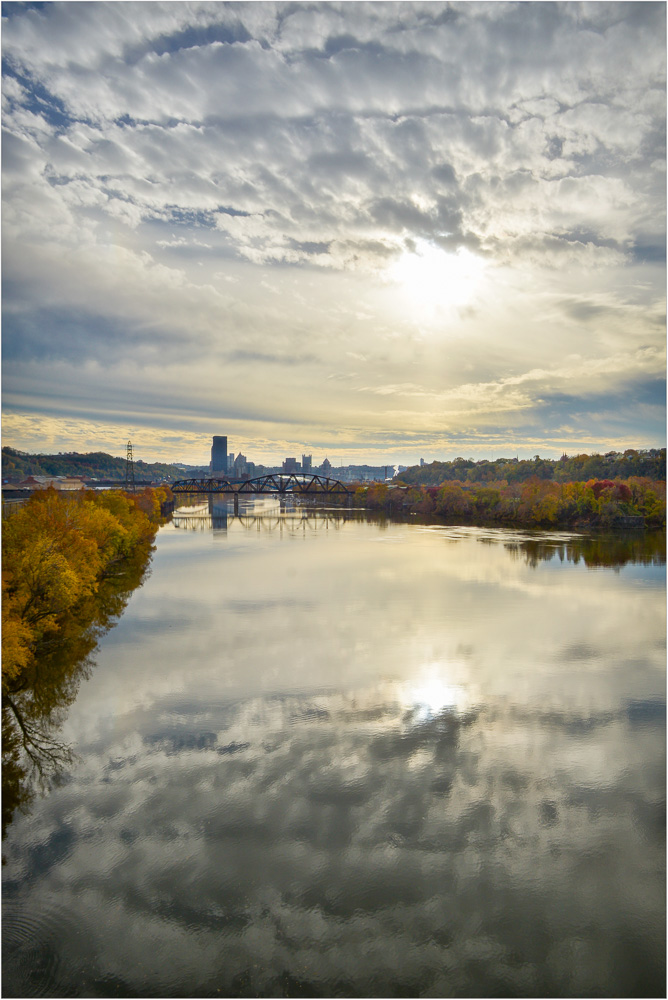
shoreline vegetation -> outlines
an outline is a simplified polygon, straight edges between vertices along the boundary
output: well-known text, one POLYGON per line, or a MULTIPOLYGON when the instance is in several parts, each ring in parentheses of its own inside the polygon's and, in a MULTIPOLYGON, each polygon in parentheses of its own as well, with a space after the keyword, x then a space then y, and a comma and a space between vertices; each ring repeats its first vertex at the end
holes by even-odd
POLYGON ((91 611, 91 602, 104 588, 105 581, 124 572, 129 563, 147 563, 158 527, 165 522, 160 510, 171 498, 171 490, 160 486, 132 494, 120 490, 92 491, 75 491, 65 496, 52 488, 36 491, 28 501, 4 519, 2 542, 2 698, 14 695, 30 685, 32 676, 39 673, 40 663, 55 648, 70 640, 79 618, 89 628, 95 616, 91 611))
POLYGON ((527 528, 594 528, 613 529, 644 528, 666 528, 666 481, 640 477, 631 477, 625 480, 593 479, 583 482, 558 482, 540 479, 534 476, 521 483, 498 479, 477 483, 448 480, 437 486, 414 485, 399 489, 380 483, 356 487, 354 500, 368 509, 387 513, 432 515, 448 521, 475 526, 490 525, 527 528))
POLYGON ((61 729, 69 707, 76 699, 81 682, 89 678, 95 666, 95 655, 100 638, 117 623, 134 591, 143 584, 149 572, 152 544, 136 546, 132 555, 118 563, 101 579, 96 592, 81 600, 69 611, 51 640, 42 643, 30 666, 4 686, 2 697, 2 833, 4 837, 16 811, 28 813, 37 794, 46 791, 58 782, 77 757, 74 749, 62 740, 61 729))
POLYGON ((457 458, 449 462, 436 461, 406 469, 395 477, 392 483, 409 487, 401 499, 373 486, 358 498, 372 509, 434 515, 466 524, 545 528, 665 528, 665 510, 666 448, 596 454, 563 455, 559 460, 541 459, 538 454, 531 460, 502 458, 492 461, 457 458))

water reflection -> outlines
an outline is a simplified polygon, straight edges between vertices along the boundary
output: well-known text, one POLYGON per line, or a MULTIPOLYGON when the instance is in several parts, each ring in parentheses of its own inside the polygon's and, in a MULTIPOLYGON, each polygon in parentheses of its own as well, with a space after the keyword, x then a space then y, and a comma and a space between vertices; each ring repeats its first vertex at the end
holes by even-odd
POLYGON ((242 502, 236 514, 231 501, 211 497, 207 501, 177 508, 173 513, 172 522, 175 528, 182 530, 226 532, 229 525, 238 525, 248 530, 271 531, 288 531, 292 532, 323 529, 337 529, 346 521, 366 519, 361 512, 345 512, 335 509, 313 508, 299 505, 292 500, 270 501, 258 510, 252 501, 242 502))
POLYGON ((62 732, 81 757, 60 786, 9 830, 4 885, 4 993, 50 996, 656 996, 664 994, 665 640, 663 583, 653 561, 630 561, 617 572, 589 572, 575 538, 384 524, 342 514, 337 531, 303 526, 293 533, 267 511, 258 527, 230 517, 222 546, 210 531, 161 530, 151 578, 101 645, 97 667, 81 690, 62 732))
MULTIPOLYGON (((164 700, 138 730, 142 736, 88 763, 85 802, 75 782, 62 792, 59 813, 70 817, 65 854, 61 827, 50 822, 46 839, 31 850, 42 871, 40 893, 55 894, 70 919, 65 933, 51 929, 50 947, 58 952, 58 980, 49 987, 39 980, 40 970, 20 969, 33 988, 54 995, 101 995, 103 981, 124 995, 135 995, 141 980, 144 995, 180 996, 187 981, 194 996, 268 996, 285 995, 352 996, 433 995, 611 995, 653 995, 661 980, 662 902, 653 884, 654 865, 660 869, 663 840, 661 799, 647 793, 648 776, 635 767, 593 787, 585 776, 588 756, 604 741, 612 749, 651 751, 651 731, 634 731, 627 709, 598 718, 480 708, 461 714, 448 708, 427 717, 388 688, 300 698, 255 699, 208 709, 164 700), (85 927, 88 947, 79 949, 85 927)), ((9 974, 28 957, 6 922, 9 974)), ((16 885, 6 886, 10 914, 16 885)), ((35 889, 21 903, 29 909, 35 889)))
MULTIPOLYGON (((534 568, 542 562, 558 559, 576 564, 582 560, 587 567, 602 567, 619 568, 628 564, 662 566, 666 563, 666 534, 660 531, 603 532, 588 534, 560 531, 529 532, 518 530, 435 526, 429 518, 411 516, 411 526, 426 525, 429 530, 453 541, 475 538, 479 544, 496 545, 501 543, 512 557, 524 559, 527 565, 534 568)), ((292 531, 337 528, 351 522, 372 524, 382 529, 391 523, 386 517, 361 510, 328 509, 308 506, 290 498, 279 501, 271 500, 262 505, 252 501, 242 502, 238 513, 234 513, 233 502, 217 497, 211 497, 203 501, 193 501, 176 509, 173 516, 173 525, 180 530, 209 531, 213 529, 226 531, 231 524, 264 531, 292 531)))
POLYGON ((151 551, 145 547, 101 581, 97 592, 81 602, 76 613, 63 623, 56 637, 31 667, 6 683, 2 696, 2 834, 3 838, 16 810, 27 811, 38 791, 44 793, 61 779, 65 771, 75 760, 73 749, 59 735, 68 708, 76 698, 81 682, 89 677, 95 664, 92 657, 100 638, 121 615, 131 594, 145 580, 151 551))
POLYGON ((530 566, 537 566, 539 562, 558 558, 561 562, 565 560, 577 564, 581 559, 587 567, 606 567, 619 568, 630 563, 647 566, 664 566, 666 561, 666 537, 664 532, 633 532, 623 534, 603 533, 589 536, 571 537, 566 540, 535 538, 509 543, 505 546, 511 554, 523 557, 530 566))

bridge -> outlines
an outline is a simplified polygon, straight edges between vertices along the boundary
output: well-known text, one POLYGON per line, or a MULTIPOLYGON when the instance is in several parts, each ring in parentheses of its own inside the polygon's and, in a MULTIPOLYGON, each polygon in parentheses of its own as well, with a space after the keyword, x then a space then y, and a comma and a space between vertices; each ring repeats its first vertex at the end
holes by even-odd
POLYGON ((230 480, 223 478, 195 479, 183 479, 172 484, 171 489, 174 494, 234 494, 235 500, 238 496, 259 495, 277 495, 282 498, 287 495, 314 496, 322 497, 336 495, 352 496, 354 491, 345 486, 342 482, 315 474, 299 473, 273 473, 247 480, 230 480))

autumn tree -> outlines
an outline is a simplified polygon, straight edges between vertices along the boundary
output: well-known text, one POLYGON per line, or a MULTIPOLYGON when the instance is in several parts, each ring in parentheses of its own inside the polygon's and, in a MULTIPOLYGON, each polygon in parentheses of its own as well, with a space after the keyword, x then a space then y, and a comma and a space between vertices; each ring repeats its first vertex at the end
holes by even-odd
POLYGON ((110 566, 128 557, 139 546, 150 544, 160 519, 161 494, 154 496, 158 491, 147 490, 137 498, 115 491, 79 493, 63 497, 52 489, 36 492, 30 500, 5 521, 2 541, 3 635, 3 686, 12 683, 29 665, 44 642, 61 629, 74 608, 97 591, 100 581, 110 566))

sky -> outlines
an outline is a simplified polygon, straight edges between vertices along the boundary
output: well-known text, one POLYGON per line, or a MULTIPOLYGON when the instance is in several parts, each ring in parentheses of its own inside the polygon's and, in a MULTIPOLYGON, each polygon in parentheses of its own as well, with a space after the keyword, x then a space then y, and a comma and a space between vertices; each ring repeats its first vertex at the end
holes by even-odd
POLYGON ((3 443, 30 452, 103 450, 122 456, 128 438, 143 461, 209 462, 212 435, 227 434, 229 450, 268 464, 307 452, 336 464, 528 456, 659 447, 665 445, 665 231, 666 9, 664 3, 218 3, 56 3, 2 3, 2 267, 3 443))

